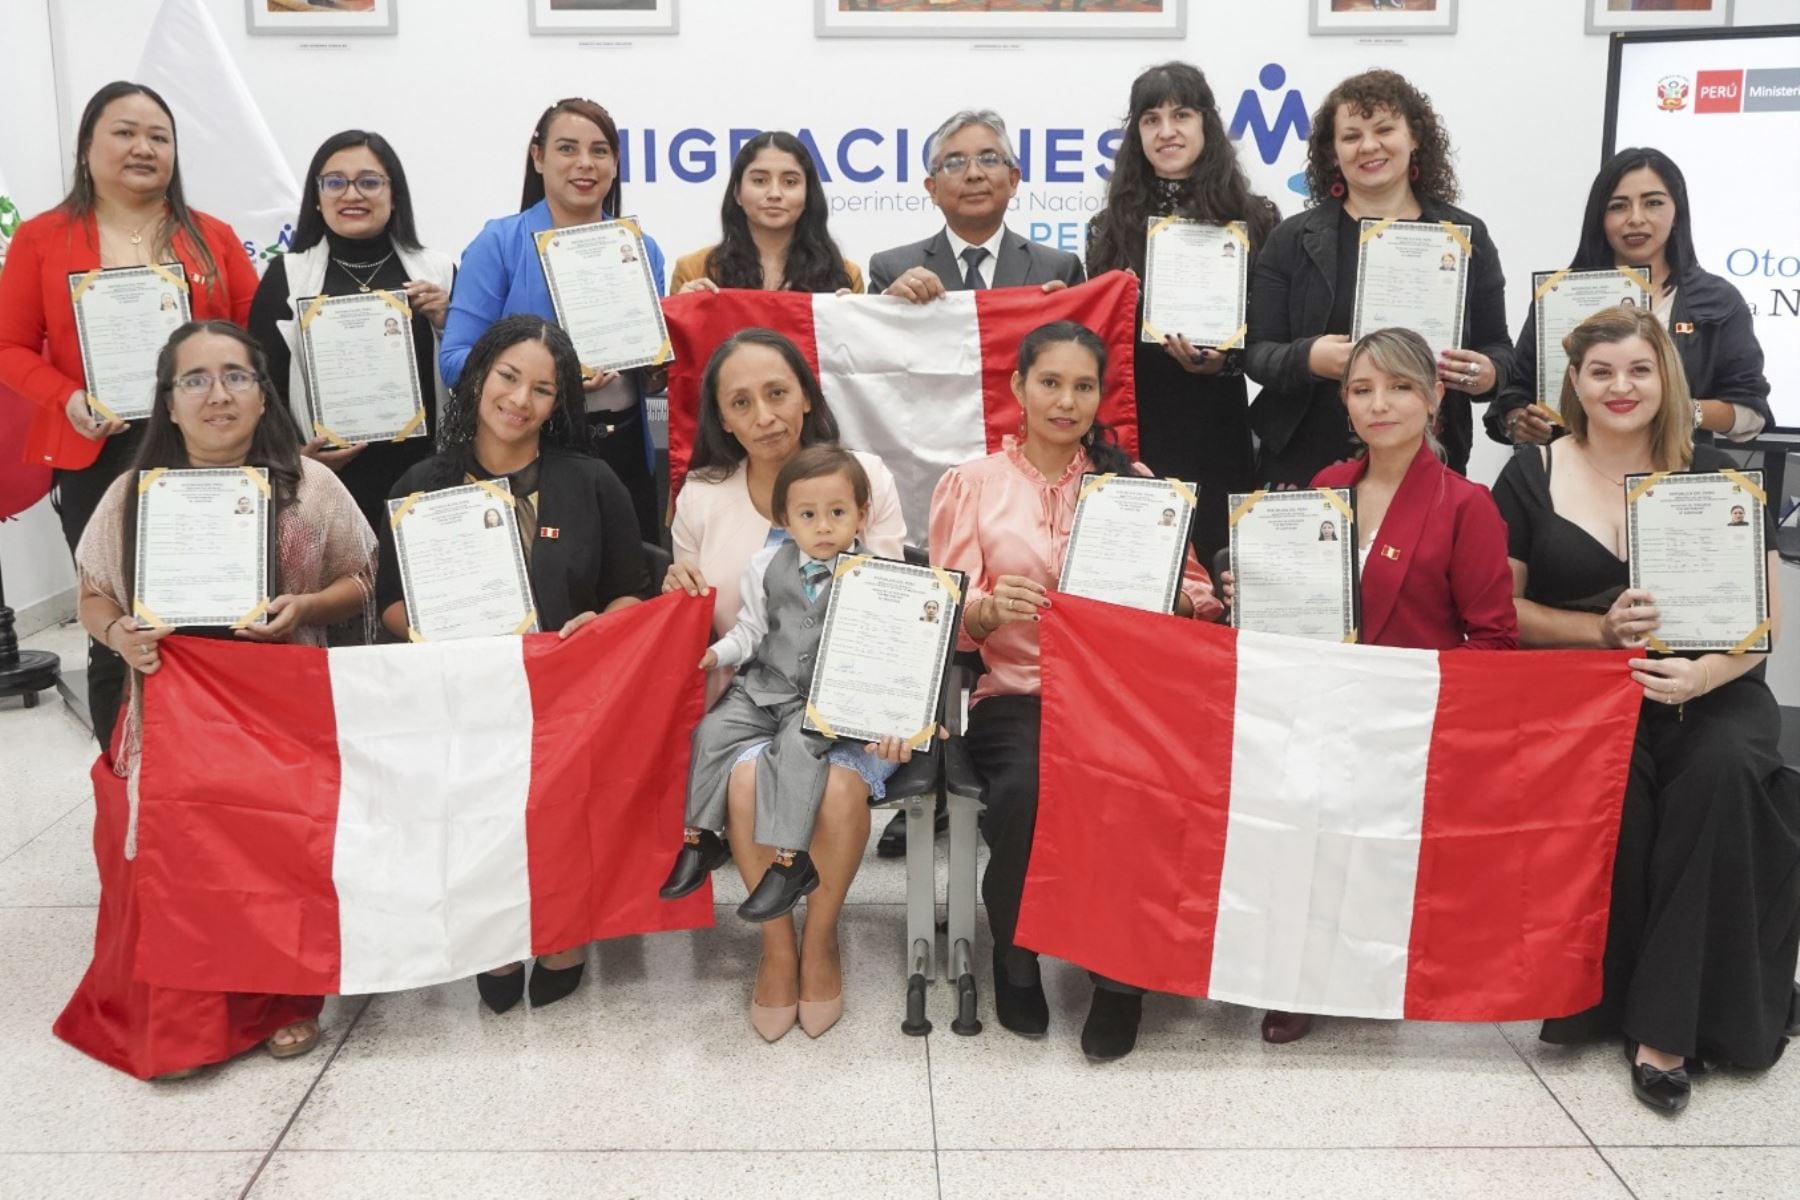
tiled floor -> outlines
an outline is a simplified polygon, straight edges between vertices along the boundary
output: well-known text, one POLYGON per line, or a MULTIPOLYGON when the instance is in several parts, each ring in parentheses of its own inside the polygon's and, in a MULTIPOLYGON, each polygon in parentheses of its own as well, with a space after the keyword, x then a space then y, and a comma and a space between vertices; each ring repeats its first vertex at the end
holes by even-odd
MULTIPOLYGON (((1632 1101, 1616 1047, 1571 1052, 1538 1043, 1534 1028, 1324 1021, 1307 1041, 1280 1049, 1261 1044, 1249 1010, 1167 997, 1149 998, 1138 1052, 1117 1065, 1088 1065, 1075 1044, 1089 989, 1081 972, 1050 966, 1051 1037, 1024 1042, 993 1024, 975 1039, 950 1034, 951 997, 939 984, 930 1000, 938 1032, 919 1040, 900 1034, 903 876, 898 865, 869 858, 845 921, 846 1019, 817 1043, 796 1032, 770 1048, 753 1037, 744 1013, 757 943, 732 915, 736 883, 721 887, 718 928, 597 946, 583 990, 557 1007, 496 1017, 478 1007, 472 983, 328 1004, 326 1045, 289 1063, 255 1053, 181 1084, 144 1085, 90 1061, 50 1036, 51 1023, 85 967, 95 915, 86 734, 56 702, 25 712, 10 700, 0 703, 0 1010, 8 1034, 0 1058, 0 1197, 629 1197, 804 1195, 841 1197, 1092 1196, 1296 1197, 1765 1198, 1800 1198, 1800 1064, 1784 1063, 1763 1077, 1706 1076, 1683 1117, 1663 1120, 1632 1101)), ((76 659, 81 643, 65 631, 32 639, 76 659)))

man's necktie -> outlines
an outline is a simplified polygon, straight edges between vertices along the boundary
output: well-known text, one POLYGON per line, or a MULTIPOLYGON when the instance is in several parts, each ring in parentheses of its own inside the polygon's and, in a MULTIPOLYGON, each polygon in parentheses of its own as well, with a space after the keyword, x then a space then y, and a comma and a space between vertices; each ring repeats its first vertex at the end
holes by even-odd
POLYGON ((985 247, 971 246, 962 251, 960 257, 966 264, 964 275, 964 287, 968 290, 984 290, 988 287, 981 274, 979 268, 990 253, 985 247))

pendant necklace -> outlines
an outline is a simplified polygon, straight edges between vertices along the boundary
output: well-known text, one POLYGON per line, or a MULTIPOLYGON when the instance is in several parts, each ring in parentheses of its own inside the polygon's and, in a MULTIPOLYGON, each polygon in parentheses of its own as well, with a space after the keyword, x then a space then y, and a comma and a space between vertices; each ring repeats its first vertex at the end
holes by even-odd
POLYGON ((372 291, 371 282, 374 277, 393 256, 391 252, 373 264, 367 263, 350 263, 334 258, 330 260, 341 269, 357 284, 361 293, 368 293, 372 291), (369 271, 366 277, 359 277, 352 269, 353 267, 369 271))

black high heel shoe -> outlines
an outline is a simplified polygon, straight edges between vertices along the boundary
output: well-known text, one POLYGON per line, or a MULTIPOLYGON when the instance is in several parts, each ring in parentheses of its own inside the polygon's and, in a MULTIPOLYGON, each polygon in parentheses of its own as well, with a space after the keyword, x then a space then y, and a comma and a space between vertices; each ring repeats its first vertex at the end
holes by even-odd
POLYGON ((1021 1036, 1034 1037, 1044 1036, 1048 1027, 1048 1011, 1047 1000, 1040 980, 1024 985, 1015 984, 1009 978, 1005 963, 1005 948, 996 945, 993 956, 994 996, 997 1018, 1003 1027, 1021 1036))
POLYGON ((815 890, 821 881, 817 870, 807 851, 798 851, 793 854, 791 864, 784 864, 778 860, 769 867, 755 888, 737 910, 737 915, 746 921, 759 923, 775 919, 791 912, 801 898, 815 890))
POLYGON ((519 969, 504 975, 485 973, 477 974, 476 981, 481 1001, 496 1014, 503 1014, 518 1004, 524 995, 526 983, 526 974, 522 964, 519 969))
POLYGON ((1121 992, 1096 986, 1081 1036, 1081 1047, 1090 1061, 1107 1062, 1124 1057, 1134 1049, 1142 1014, 1143 994, 1121 992))
POLYGON ((1665 1071, 1649 1064, 1641 1064, 1636 1061, 1637 1043, 1626 1041, 1625 1054, 1631 1070, 1632 1091, 1638 1100, 1648 1106, 1671 1115, 1681 1112, 1687 1107, 1691 1094, 1691 1079, 1686 1065, 1665 1071))
POLYGON ((715 831, 701 830, 692 835, 693 840, 685 841, 665 882, 659 891, 659 896, 665 900, 677 900, 697 890, 714 871, 725 863, 730 856, 728 847, 715 831))
POLYGON ((586 965, 585 958, 571 967, 558 969, 547 967, 541 958, 534 963, 530 976, 529 991, 531 1006, 535 1009, 544 1008, 572 994, 580 984, 586 965))

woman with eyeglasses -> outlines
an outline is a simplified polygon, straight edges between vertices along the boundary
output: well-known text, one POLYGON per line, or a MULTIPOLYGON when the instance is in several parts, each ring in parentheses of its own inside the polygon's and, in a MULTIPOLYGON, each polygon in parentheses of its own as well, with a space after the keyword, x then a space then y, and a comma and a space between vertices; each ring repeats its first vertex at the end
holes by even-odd
POLYGON ((335 470, 373 527, 380 524, 388 488, 408 467, 430 455, 442 415, 444 391, 437 369, 437 339, 445 320, 455 269, 450 257, 419 244, 408 182, 399 157, 382 134, 349 129, 329 137, 312 157, 291 249, 271 262, 258 288, 249 315, 249 328, 269 357, 272 390, 285 403, 297 424, 306 455, 335 470), (409 305, 419 381, 427 389, 428 433, 399 442, 336 446, 314 429, 298 349, 300 301, 315 296, 350 295, 383 290, 409 305))
MULTIPOLYGON (((529 143, 520 213, 490 220, 464 252, 443 335, 440 362, 445 383, 455 388, 464 364, 481 335, 502 316, 526 312, 555 323, 556 313, 538 255, 536 237, 540 232, 616 219, 622 214, 618 130, 609 112, 591 99, 572 98, 557 101, 541 114, 529 143)), ((587 447, 614 470, 630 493, 640 534, 645 542, 661 542, 660 512, 651 468, 651 451, 643 395, 660 387, 660 371, 645 368, 621 372, 601 372, 583 380, 587 447)), ((665 289, 664 257, 657 243, 645 235, 644 245, 657 292, 665 289)))
MULTIPOLYGON (((181 184, 174 117, 159 94, 134 82, 112 82, 89 100, 78 126, 76 163, 69 193, 56 208, 20 225, 13 237, 0 278, 0 383, 28 399, 35 409, 24 449, 25 462, 53 467, 62 529, 72 552, 104 491, 133 458, 146 422, 127 423, 95 417, 86 404, 87 387, 69 282, 70 275, 97 269, 179 263, 194 318, 245 321, 258 280, 239 237, 228 225, 189 207, 181 184)), ((91 642, 88 657, 89 704, 93 730, 103 747, 108 745, 126 671, 116 654, 91 642)))

